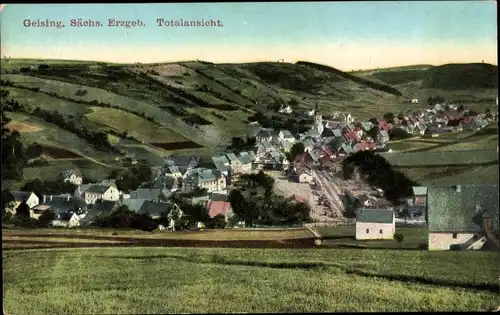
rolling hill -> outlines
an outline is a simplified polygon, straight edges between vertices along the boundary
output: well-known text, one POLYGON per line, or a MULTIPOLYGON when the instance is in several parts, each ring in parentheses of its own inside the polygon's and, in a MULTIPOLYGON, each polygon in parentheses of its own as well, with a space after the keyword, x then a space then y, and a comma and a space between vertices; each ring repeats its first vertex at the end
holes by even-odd
MULTIPOLYGON (((8 93, 7 100, 16 99, 23 107, 22 112, 6 113, 14 119, 41 119, 33 116, 36 108, 58 112, 62 117, 92 132, 106 132, 114 147, 123 151, 122 155, 134 158, 144 157, 151 161, 161 161, 161 157, 179 151, 197 153, 206 158, 223 150, 232 137, 252 135, 257 128, 247 120, 258 112, 275 120, 284 121, 297 118, 296 112, 304 112, 318 105, 325 116, 337 111, 348 111, 358 119, 368 119, 390 111, 395 112, 416 107, 408 99, 440 95, 448 99, 455 99, 490 106, 497 94, 497 82, 492 77, 496 72, 497 66, 476 64, 468 65, 446 65, 438 67, 423 65, 370 70, 348 73, 332 67, 303 61, 295 63, 264 62, 237 64, 217 64, 201 61, 194 61, 154 64, 118 64, 82 61, 34 60, 21 60, 1 59, 2 91, 8 93), (275 106, 290 104, 296 111, 292 114, 279 114, 275 106)), ((67 149, 81 155, 86 140, 80 139, 73 143, 56 137, 40 136, 46 146, 60 147, 63 141, 67 149)), ((118 158, 120 154, 93 150, 92 159, 109 161, 110 156, 118 158)), ((37 142, 32 136, 22 136, 25 142, 37 142)), ((45 127, 37 133, 43 135, 53 129, 45 127)), ((76 138, 74 131, 65 130, 76 138)))

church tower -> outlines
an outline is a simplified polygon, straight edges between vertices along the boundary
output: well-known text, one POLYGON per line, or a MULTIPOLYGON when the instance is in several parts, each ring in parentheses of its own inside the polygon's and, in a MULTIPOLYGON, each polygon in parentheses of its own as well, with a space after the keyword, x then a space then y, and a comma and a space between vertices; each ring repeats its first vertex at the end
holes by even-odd
POLYGON ((314 129, 315 129, 321 134, 323 131, 323 126, 322 115, 319 111, 319 109, 318 104, 316 104, 314 112, 314 129))

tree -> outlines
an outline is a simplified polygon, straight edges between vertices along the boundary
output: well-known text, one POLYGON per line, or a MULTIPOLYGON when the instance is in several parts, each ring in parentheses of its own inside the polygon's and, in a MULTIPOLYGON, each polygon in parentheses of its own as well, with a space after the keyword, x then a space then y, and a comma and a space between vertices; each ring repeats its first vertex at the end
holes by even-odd
POLYGON ((415 212, 415 216, 417 220, 418 223, 419 220, 419 216, 420 218, 423 214, 423 211, 421 210, 417 210, 419 211, 415 212))
POLYGON ((407 223, 407 219, 410 215, 409 211, 408 211, 407 207, 403 207, 400 212, 401 217, 405 219, 405 223, 407 223))
POLYGON ((390 123, 393 123, 394 121, 395 115, 391 112, 387 112, 389 113, 385 113, 383 117, 384 119, 385 120, 390 123))
POLYGON ((17 207, 16 212, 16 217, 21 218, 29 218, 30 216, 30 209, 28 205, 24 202, 23 202, 17 207))
POLYGON ((291 108, 295 108, 298 104, 298 101, 296 99, 292 98, 293 99, 290 99, 288 103, 291 108))
POLYGON ((374 126, 374 127, 370 129, 367 133, 368 136, 375 140, 377 137, 378 132, 379 134, 380 129, 381 128, 377 125, 374 126))
POLYGON ((394 235, 394 239, 399 243, 400 247, 404 239, 404 235, 401 233, 395 233, 394 235))
POLYGON ((463 104, 462 104, 458 106, 457 111, 460 113, 462 113, 465 109, 463 104))
POLYGON ((373 125, 378 126, 379 124, 378 120, 376 120, 378 119, 374 117, 370 119, 369 122, 371 122, 373 125))
POLYGON ((10 121, 10 119, 4 115, 4 110, 1 113, 1 134, 2 152, 1 175, 2 180, 12 179, 15 180, 21 179, 23 175, 23 170, 26 160, 25 153, 25 149, 22 143, 20 134, 16 131, 10 131, 6 126, 10 121))
POLYGON ((226 219, 224 215, 222 214, 217 214, 216 216, 211 219, 211 222, 209 228, 218 229, 224 229, 226 226, 226 219))
POLYGON ((1 198, 2 216, 5 216, 6 214, 6 210, 12 206, 15 200, 14 197, 8 189, 4 189, 1 193, 1 198))
POLYGON ((41 226, 48 226, 56 217, 56 215, 51 209, 44 211, 38 219, 39 222, 41 226))
POLYGON ((303 143, 301 142, 296 142, 298 143, 294 143, 290 150, 290 162, 293 162, 297 156, 304 153, 305 151, 305 147, 303 143))

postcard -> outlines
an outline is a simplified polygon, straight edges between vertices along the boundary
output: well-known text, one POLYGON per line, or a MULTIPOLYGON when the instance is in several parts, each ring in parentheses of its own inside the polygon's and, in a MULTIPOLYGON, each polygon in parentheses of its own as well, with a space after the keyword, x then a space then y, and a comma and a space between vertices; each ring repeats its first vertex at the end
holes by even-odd
POLYGON ((499 311, 499 211, 497 12, 496 1, 327 1, 320 2, 64 4, 0 4, 0 87, 2 138, 1 184, 4 314, 98 314, 391 312, 499 311))

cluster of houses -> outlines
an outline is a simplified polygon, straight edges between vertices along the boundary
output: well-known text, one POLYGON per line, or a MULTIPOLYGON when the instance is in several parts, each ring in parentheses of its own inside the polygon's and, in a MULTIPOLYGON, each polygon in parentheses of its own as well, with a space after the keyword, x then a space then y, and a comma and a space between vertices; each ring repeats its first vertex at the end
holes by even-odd
MULTIPOLYGON (((413 187, 414 195, 408 202, 410 213, 418 215, 424 214, 427 218, 428 236, 428 250, 461 250, 500 249, 499 208, 498 185, 453 185, 455 186, 413 187)), ((395 211, 391 209, 360 208, 356 211, 356 239, 364 240, 369 239, 392 239, 395 232, 395 211)))

